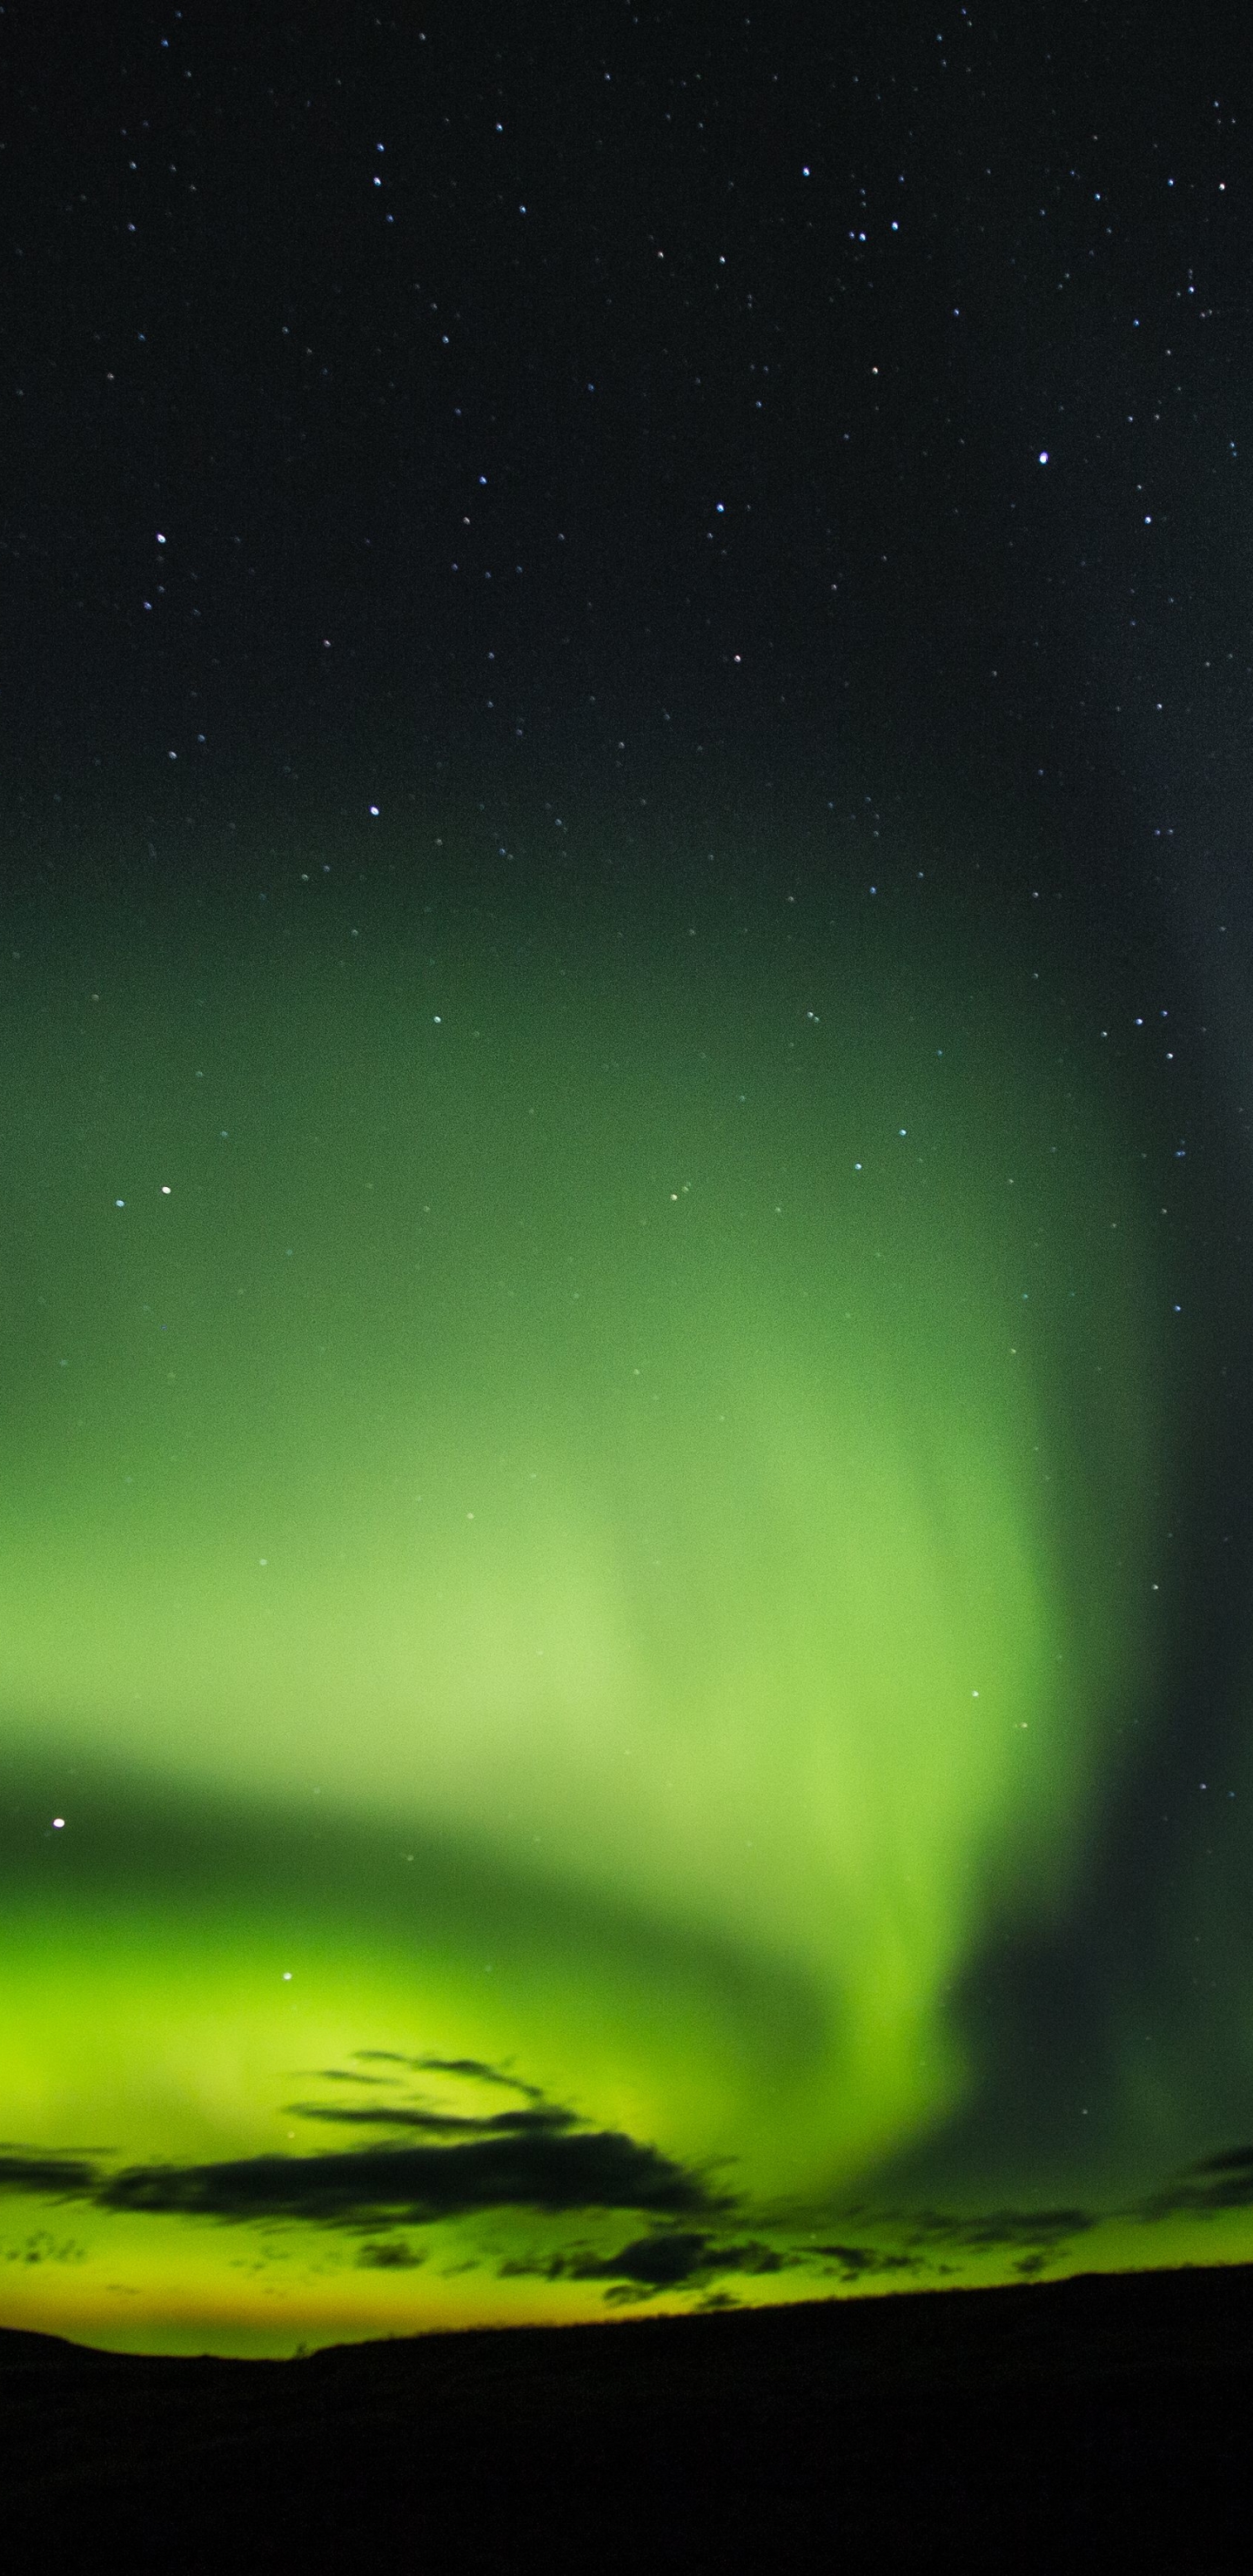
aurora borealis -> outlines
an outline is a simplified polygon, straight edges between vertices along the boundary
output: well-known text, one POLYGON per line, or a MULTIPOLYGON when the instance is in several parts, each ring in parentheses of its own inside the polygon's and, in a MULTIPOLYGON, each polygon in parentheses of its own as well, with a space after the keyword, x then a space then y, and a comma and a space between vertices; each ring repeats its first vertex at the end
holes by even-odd
POLYGON ((792 41, 750 15, 711 38, 640 1, 563 43, 521 21, 478 41, 474 10, 310 28, 285 11, 154 13, 18 68, 0 669, 0 2322, 138 2350, 262 2354, 438 2326, 576 2320, 1251 2256, 1249 1094, 1245 309, 1250 242, 1227 74, 1085 11, 953 24, 854 9, 792 41))
POLYGON ((1129 1732, 1152 1699, 1152 1588, 1166 1541, 1153 1464, 1171 1444, 1173 1273, 1159 1224, 1150 1077, 1111 1073, 1094 1024, 1059 1051, 1049 940, 956 941, 925 869, 872 888, 830 843, 767 902, 614 868, 546 905, 514 855, 464 835, 454 876, 435 834, 396 896, 366 818, 351 854, 286 868, 192 940, 180 902, 136 933, 49 905, 10 964, 6 1086, 27 1144, 7 1193, 6 1842, 7 2311, 108 2338, 239 2349, 433 2322, 586 2314, 622 2295, 794 2295, 958 2273, 997 2278, 1107 2221, 1113 2260, 1127 2259, 1164 2152, 1207 2141, 1109 2097, 1095 2157, 1076 2134, 989 2228, 1012 2175, 972 2172, 975 2209, 875 2199, 875 2175, 942 2133, 982 2076, 949 2002, 990 1933, 1045 1925, 1068 1903, 1129 1732))

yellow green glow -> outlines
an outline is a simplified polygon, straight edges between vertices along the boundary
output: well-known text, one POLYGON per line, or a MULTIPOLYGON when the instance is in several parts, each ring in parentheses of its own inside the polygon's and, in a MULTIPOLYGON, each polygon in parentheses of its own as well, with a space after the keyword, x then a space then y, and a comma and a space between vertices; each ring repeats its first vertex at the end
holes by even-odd
MULTIPOLYGON (((176 941, 79 922, 48 944, 10 1021, 13 1140, 0 1543, 3 1711, 13 1771, 0 2028, 4 2136, 22 2150, 92 2150, 107 2170, 325 2153, 329 2134, 291 2101, 368 2103, 362 2049, 502 2066, 593 2131, 619 2131, 737 2195, 738 2215, 701 2225, 795 2248, 871 2187, 877 2162, 935 2131, 972 2081, 949 1997, 989 1922, 1047 1921, 1064 1907, 1120 1730, 1146 1684, 1145 1567, 1159 1533, 1161 1283, 1126 1108, 1095 1076, 1063 1071, 1020 983, 930 949, 923 928, 812 938, 802 965, 778 930, 702 932, 699 956, 591 910, 521 948, 519 922, 446 908, 439 936, 398 906, 318 913, 292 888, 285 942, 176 941)), ((441 2323, 604 2313, 605 2282, 501 2272, 502 2260, 579 2240, 608 2253, 655 2222, 621 2210, 541 2219, 511 2203, 394 2234, 424 2262, 363 2269, 358 2252, 388 2230, 141 2212, 47 2192, 5 2201, 0 2319, 142 2345, 245 2350, 441 2323), (36 2227, 81 2252, 27 2265, 20 2250, 36 2227)), ((426 2106, 475 2118, 522 2096, 438 2074, 420 2084, 426 2106)), ((831 2265, 734 2277, 742 2298, 812 2295, 831 2265)), ((1141 2223, 1109 2220, 1112 2260, 1147 2260, 1141 2223)), ((966 2254, 964 2277, 1003 2277, 1007 2259, 966 2254)))

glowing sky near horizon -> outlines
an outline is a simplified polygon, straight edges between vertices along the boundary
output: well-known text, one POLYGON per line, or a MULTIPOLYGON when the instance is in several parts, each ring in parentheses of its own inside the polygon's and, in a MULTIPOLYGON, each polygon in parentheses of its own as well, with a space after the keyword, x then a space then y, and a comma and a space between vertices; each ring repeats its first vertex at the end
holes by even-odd
MULTIPOLYGON (((366 898, 318 853, 269 879, 265 917, 46 918, 9 969, 1 1579, 6 1770, 2 2320, 142 2344, 245 2350, 437 2323, 602 2313, 606 2296, 797 2296, 935 2277, 929 2238, 834 2215, 874 2199, 875 2172, 943 2127, 975 2079, 950 1998, 988 1927, 1056 1920, 1148 1676, 1171 1295, 1132 1111, 1091 1050, 1060 1060, 1046 987, 1010 948, 975 958, 939 937, 923 881, 874 913, 859 881, 836 897, 516 909, 458 898, 446 853, 426 900, 366 898)), ((942 2260, 983 2279, 1066 2234, 1052 2215, 984 2247, 946 2239, 942 2260)), ((1109 2167, 1110 2261, 1161 2259, 1125 2213, 1126 2159, 1109 2167)))

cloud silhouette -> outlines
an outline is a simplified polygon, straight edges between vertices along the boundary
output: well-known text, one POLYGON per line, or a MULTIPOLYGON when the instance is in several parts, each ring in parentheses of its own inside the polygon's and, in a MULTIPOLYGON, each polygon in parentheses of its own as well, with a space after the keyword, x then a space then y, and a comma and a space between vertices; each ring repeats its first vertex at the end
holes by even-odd
POLYGON ((505 2259, 498 2267, 499 2275, 623 2283, 647 2296, 732 2271, 760 2274, 777 2273, 806 2258, 757 2242, 717 2243, 704 2232, 669 2230, 638 2238, 605 2257, 582 2247, 545 2257, 505 2259))
POLYGON ((843 2278, 849 2281, 871 2273, 921 2269, 924 2259, 916 2255, 883 2252, 879 2249, 837 2242, 815 2243, 805 2248, 805 2257, 823 2257, 838 2264, 843 2278))
POLYGON ((320 2122, 376 2127, 408 2127, 439 2136, 483 2136, 559 2132, 579 2124, 579 2115, 560 2106, 533 2107, 479 2117, 432 2112, 415 2105, 383 2106, 298 2103, 287 2106, 289 2115, 320 2122))
POLYGON ((90 2193, 98 2177, 98 2168, 79 2157, 47 2151, 0 2150, 0 2190, 52 2192, 71 2198, 82 2198, 90 2193))
POLYGON ((1074 2235, 1087 2232, 1099 2223, 1099 2214, 1074 2209, 1021 2210, 1004 2208, 981 2214, 932 2212, 916 2213, 895 2222, 907 2226, 909 2244, 940 2243, 973 2251, 999 2250, 1019 2245, 1032 2249, 1054 2246, 1074 2235))
POLYGON ((412 2056, 382 2049, 364 2049, 354 2053, 357 2060, 363 2062, 385 2062, 420 2071, 432 2071, 457 2075, 511 2089, 538 2103, 543 2097, 539 2088, 516 2077, 507 2070, 473 2058, 446 2058, 431 2054, 412 2056))
POLYGON ((1202 2159, 1140 2205, 1137 2214, 1149 2222, 1183 2211, 1211 2214, 1253 2206, 1253 2147, 1243 2146, 1202 2159))
POLYGON ((1216 2154, 1200 2161, 1187 2169, 1190 2173, 1201 2174, 1240 2171, 1253 2171, 1253 2146, 1244 2146, 1239 2148, 1216 2154))
POLYGON ((318 2080, 349 2084, 359 2087, 368 2086, 387 2087, 400 2081, 399 2077, 363 2074, 354 2069, 332 2068, 302 2071, 315 2074, 318 2080))
POLYGON ((379 2241, 370 2241, 361 2246, 356 2259, 358 2267, 385 2270, 413 2269, 422 2265, 426 2259, 425 2251, 412 2248, 401 2239, 386 2239, 379 2241))
POLYGON ((812 2271, 836 2262, 845 2281, 879 2273, 924 2270, 924 2257, 847 2244, 808 2241, 779 2248, 754 2238, 726 2241, 701 2230, 668 2228, 634 2239, 607 2256, 581 2246, 546 2256, 506 2259, 498 2265, 499 2275, 608 2282, 607 2299, 613 2303, 655 2296, 666 2290, 703 2287, 730 2273, 761 2277, 797 2270, 812 2271))
POLYGON ((579 2135, 511 2131, 454 2145, 390 2145, 300 2157, 272 2154, 196 2166, 158 2165, 125 2169, 96 2191, 100 2206, 120 2210, 245 2220, 295 2218, 345 2225, 388 2219, 421 2223, 509 2206, 551 2213, 592 2207, 652 2210, 680 2215, 710 2212, 730 2205, 703 2181, 654 2149, 616 2131, 579 2135))

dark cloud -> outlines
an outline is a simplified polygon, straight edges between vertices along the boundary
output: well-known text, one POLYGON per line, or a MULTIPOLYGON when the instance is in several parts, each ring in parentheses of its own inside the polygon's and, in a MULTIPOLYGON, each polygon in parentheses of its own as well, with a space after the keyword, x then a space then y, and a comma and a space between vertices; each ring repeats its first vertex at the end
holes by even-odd
POLYGON ((502 2276, 524 2276, 585 2281, 602 2280, 646 2296, 734 2271, 762 2275, 780 2272, 805 2259, 758 2242, 718 2243, 703 2232, 668 2230, 633 2240, 611 2255, 601 2256, 584 2247, 542 2258, 505 2260, 498 2268, 502 2276))
POLYGON ((1140 2205, 1137 2214, 1150 2223, 1181 2211, 1216 2214, 1253 2205, 1253 2148, 1243 2147, 1212 2156, 1186 2169, 1184 2173, 1140 2205))
POLYGON ((497 2068, 486 2062, 470 2059, 446 2059, 433 2055, 428 2055, 416 2062, 424 2068, 463 2076, 513 2089, 536 2101, 542 2098, 540 2089, 515 2077, 507 2068, 497 2068))
POLYGON ((579 2115, 558 2105, 522 2109, 478 2117, 429 2112, 417 2106, 353 2106, 302 2103, 287 2105, 289 2115, 322 2122, 378 2127, 408 2127, 437 2136, 476 2136, 542 2134, 566 2130, 579 2124, 579 2115))
POLYGON ((658 2290, 688 2279, 704 2279, 710 2275, 736 2271, 762 2276, 787 2269, 794 2259, 762 2243, 719 2244, 702 2235, 677 2232, 637 2239, 612 2256, 570 2265, 570 2277, 582 2279, 625 2278, 658 2290))
POLYGON ((370 2086, 385 2087, 397 2083, 400 2079, 390 2076, 367 2075, 348 2069, 330 2068, 312 2071, 319 2080, 331 2081, 358 2086, 370 2086))
POLYGON ((348 2225, 388 2217, 423 2223, 490 2209, 513 2207, 552 2212, 595 2207, 652 2210, 686 2216, 727 2206, 702 2179, 620 2132, 580 2135, 511 2132, 456 2145, 383 2146, 303 2157, 270 2155, 197 2166, 134 2167, 115 2176, 95 2194, 102 2206, 120 2210, 186 2214, 238 2221, 285 2217, 348 2225))
POLYGON ((356 2059, 365 2062, 387 2062, 415 2070, 448 2073, 499 2086, 518 2092, 538 2103, 543 2097, 539 2088, 512 2075, 508 2070, 471 2058, 450 2059, 431 2054, 408 2056, 396 2052, 377 2049, 355 2051, 356 2059))
POLYGON ((1239 2171, 1253 2171, 1253 2147, 1245 2146, 1208 2157, 1187 2169, 1194 2174, 1214 2174, 1239 2171))
POLYGON ((942 2243, 975 2251, 988 2251, 1020 2245, 1029 2248, 1055 2246, 1077 2234, 1085 2233, 1100 2223, 1099 2214, 1072 2208, 1041 2210, 1002 2209, 984 2214, 924 2212, 896 2222, 907 2227, 907 2243, 942 2243))
MULTIPOLYGON (((508 2089, 523 2099, 500 2109, 455 2114, 407 2102, 307 2102, 290 2107, 302 2119, 393 2133, 369 2144, 305 2155, 272 2153, 206 2164, 132 2166, 110 2176, 84 2154, 17 2145, 0 2146, 0 2186, 91 2201, 108 2210, 205 2217, 242 2223, 297 2219, 362 2231, 508 2209, 554 2214, 582 2210, 634 2210, 668 2218, 695 2218, 730 2209, 733 2202, 706 2179, 620 2131, 587 2131, 580 2113, 544 2100, 539 2087, 484 2061, 370 2050, 360 2056, 508 2089)), ((398 2239, 376 2237, 358 2259, 377 2268, 406 2268, 411 2258, 398 2239)), ((328 2068, 327 2079, 384 2082, 328 2068)))
POLYGON ((85 2258, 85 2249, 74 2239, 58 2243, 44 2229, 28 2235, 22 2242, 5 2248, 4 2263, 28 2266, 50 2263, 68 2265, 82 2262, 85 2258))
POLYGON ((97 2168, 83 2160, 52 2151, 30 2152, 0 2150, 0 2190, 52 2192, 71 2197, 84 2197, 98 2179, 97 2168))
POLYGON ((413 2269, 423 2264, 427 2258, 424 2252, 412 2248, 402 2240, 395 2239, 369 2241, 360 2248, 357 2257, 358 2267, 385 2270, 413 2269))
POLYGON ((837 2263, 845 2280, 859 2278, 866 2274, 921 2269, 922 2258, 914 2255, 886 2253, 876 2249, 836 2242, 816 2243, 806 2249, 807 2255, 826 2258, 837 2263))

